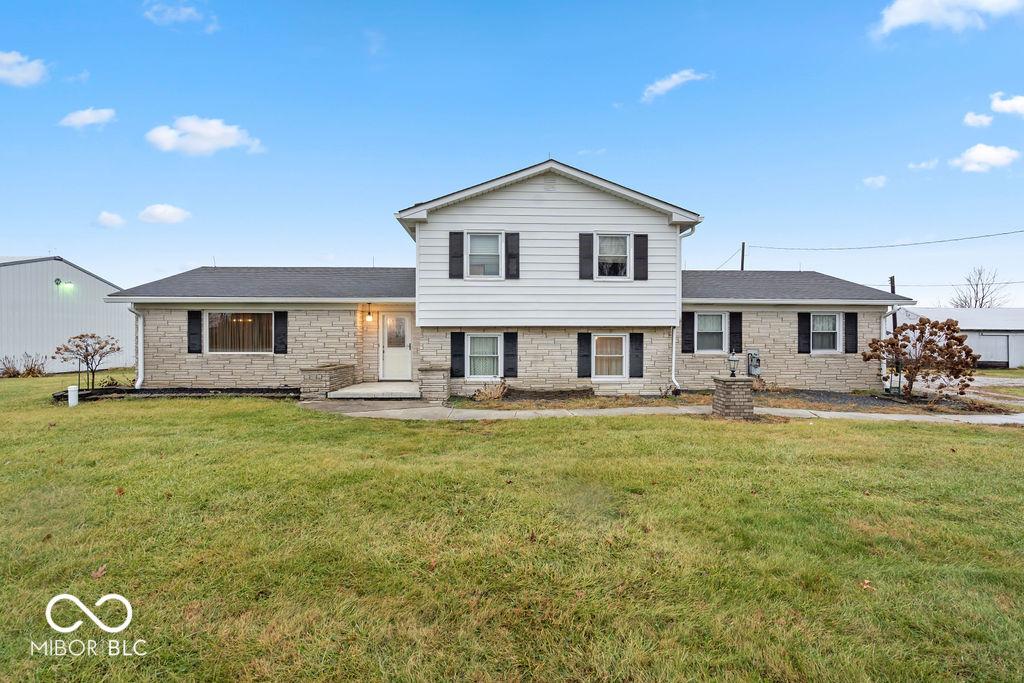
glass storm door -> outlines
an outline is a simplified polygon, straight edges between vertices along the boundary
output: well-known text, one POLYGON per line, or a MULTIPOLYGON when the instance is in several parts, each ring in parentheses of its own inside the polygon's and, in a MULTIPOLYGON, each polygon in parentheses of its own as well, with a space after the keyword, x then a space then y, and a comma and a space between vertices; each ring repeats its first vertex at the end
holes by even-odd
POLYGON ((404 314, 383 313, 381 320, 381 342, 382 354, 380 376, 380 380, 410 380, 412 376, 411 330, 412 320, 410 315, 404 314))

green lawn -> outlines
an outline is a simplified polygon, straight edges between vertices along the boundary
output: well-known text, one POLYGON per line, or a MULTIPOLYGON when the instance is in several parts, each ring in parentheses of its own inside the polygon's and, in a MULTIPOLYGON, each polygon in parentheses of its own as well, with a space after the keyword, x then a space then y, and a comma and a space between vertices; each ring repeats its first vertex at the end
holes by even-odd
POLYGON ((1024 398, 1024 386, 989 386, 983 388, 983 391, 996 393, 1017 398, 1024 398))
POLYGON ((1014 378, 1024 380, 1024 367, 1019 368, 998 368, 980 369, 976 370, 976 374, 980 376, 1005 377, 1014 378))
MULTIPOLYGON (((1019 429, 820 421, 734 423, 687 417, 582 418, 485 423, 405 423, 348 419, 264 399, 129 400, 52 407, 44 398, 68 379, 0 380, 0 679, 378 679, 672 680, 682 678, 783 679, 1024 679, 1024 431, 1019 429), (56 637, 43 617, 46 601, 59 592, 73 593, 90 605, 105 592, 123 593, 134 605, 134 622, 118 638, 147 640, 146 658, 30 658, 29 641, 56 637)), ((107 638, 88 619, 73 638, 107 638)), ((65 624, 83 616, 66 604, 55 614, 65 624)), ((120 622, 116 608, 106 604, 95 612, 120 622)))

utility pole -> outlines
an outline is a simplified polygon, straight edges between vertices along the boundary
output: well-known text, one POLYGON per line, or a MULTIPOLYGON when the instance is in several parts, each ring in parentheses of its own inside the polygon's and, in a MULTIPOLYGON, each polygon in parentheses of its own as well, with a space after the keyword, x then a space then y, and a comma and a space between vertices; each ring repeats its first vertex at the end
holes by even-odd
POLYGON ((746 244, 744 240, 741 244, 741 258, 740 269, 741 271, 745 270, 745 256, 746 244))
MULTIPOLYGON (((896 276, 892 275, 889 277, 890 291, 892 294, 896 294, 896 284, 895 277, 896 276)), ((892 321, 892 328, 894 332, 897 325, 897 314, 895 310, 894 310, 891 317, 892 321)))

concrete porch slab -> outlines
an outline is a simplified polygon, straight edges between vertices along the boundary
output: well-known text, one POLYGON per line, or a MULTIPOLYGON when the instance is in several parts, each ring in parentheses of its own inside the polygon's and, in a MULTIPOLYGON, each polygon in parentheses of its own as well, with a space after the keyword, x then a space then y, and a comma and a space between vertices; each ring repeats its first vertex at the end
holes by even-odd
POLYGON ((327 397, 331 399, 363 399, 367 400, 382 399, 419 399, 421 396, 419 383, 412 381, 380 381, 378 382, 365 382, 351 385, 328 393, 327 397))

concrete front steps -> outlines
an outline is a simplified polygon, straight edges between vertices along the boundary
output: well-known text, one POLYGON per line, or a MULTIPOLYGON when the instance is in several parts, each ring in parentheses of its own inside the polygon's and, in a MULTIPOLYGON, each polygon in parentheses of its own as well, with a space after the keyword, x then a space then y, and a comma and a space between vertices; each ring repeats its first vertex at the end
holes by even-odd
POLYGON ((354 399, 363 400, 386 399, 417 399, 421 398, 420 386, 418 382, 410 381, 380 381, 376 382, 365 382, 351 385, 328 393, 327 398, 332 399, 354 399))

